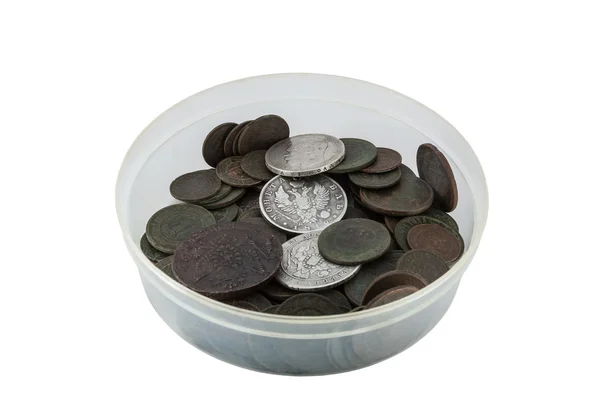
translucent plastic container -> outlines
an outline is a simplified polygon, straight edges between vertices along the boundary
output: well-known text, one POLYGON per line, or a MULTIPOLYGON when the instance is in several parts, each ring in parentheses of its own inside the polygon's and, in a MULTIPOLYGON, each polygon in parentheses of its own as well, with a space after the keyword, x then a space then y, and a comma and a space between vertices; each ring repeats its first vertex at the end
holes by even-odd
POLYGON ((126 245, 137 266, 148 298, 160 317, 185 340, 214 357, 245 368, 265 372, 296 375, 315 375, 344 372, 373 364, 402 352, 427 334, 443 316, 453 300, 461 278, 476 252, 487 219, 488 199, 485 177, 479 162, 470 146, 454 127, 434 112, 415 101, 389 89, 365 82, 342 77, 311 74, 283 74, 249 78, 220 85, 187 98, 159 116, 136 139, 123 161, 116 187, 116 208, 126 245), (326 133, 341 137, 357 137, 366 139, 378 146, 397 149, 403 155, 404 163, 415 170, 416 147, 425 142, 432 142, 446 154, 454 171, 459 191, 459 205, 452 215, 458 222, 466 247, 464 255, 444 276, 415 294, 396 302, 367 311, 327 317, 290 317, 256 313, 236 308, 208 299, 171 280, 146 259, 138 245, 149 217, 160 208, 177 202, 169 195, 169 183, 183 173, 207 167, 201 155, 202 142, 210 129, 225 121, 241 122, 265 114, 278 114, 287 120, 293 135, 303 133, 326 133))

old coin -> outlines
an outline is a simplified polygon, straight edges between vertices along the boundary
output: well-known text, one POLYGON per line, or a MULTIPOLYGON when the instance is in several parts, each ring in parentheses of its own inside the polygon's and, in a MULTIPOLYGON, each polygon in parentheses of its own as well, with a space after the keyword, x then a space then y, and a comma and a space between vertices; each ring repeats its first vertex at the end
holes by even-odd
POLYGON ((349 312, 352 313, 359 312, 364 310, 367 307, 363 306, 359 306, 359 307, 354 308, 349 312))
POLYGON ((400 218, 393 217, 389 216, 384 216, 384 223, 390 232, 390 233, 394 234, 395 228, 395 227, 400 220, 400 218))
POLYGON ((194 232, 215 224, 215 220, 212 214, 206 209, 198 205, 184 204, 175 204, 163 208, 155 213, 149 220, 146 227, 146 231, 147 239, 153 247, 165 253, 173 254, 178 243, 187 239, 194 232))
POLYGON ((220 180, 234 187, 249 187, 260 183, 261 181, 253 178, 249 176, 243 171, 240 166, 242 158, 241 156, 233 156, 223 160, 216 166, 216 174, 220 180))
POLYGON ((279 304, 275 304, 277 305, 273 305, 261 311, 264 313, 271 314, 277 314, 277 311, 279 307, 279 304))
POLYGON ((372 173, 367 173, 359 171, 350 173, 349 176, 350 180, 357 186, 368 189, 384 189, 395 185, 401 179, 401 173, 399 168, 397 168, 388 172, 374 174, 372 173))
POLYGON ((276 237, 282 244, 288 240, 286 234, 276 228, 272 225, 267 222, 263 217, 253 217, 251 218, 246 218, 242 221, 249 223, 259 226, 266 230, 276 237))
POLYGON ((416 177, 416 175, 413 170, 404 164, 399 165, 399 169, 402 171, 400 172, 406 176, 411 176, 416 177))
POLYGON ((367 167, 362 169, 362 172, 373 174, 374 173, 382 173, 386 172, 391 171, 398 168, 402 162, 402 156, 396 151, 392 149, 386 148, 379 148, 378 146, 377 150, 376 161, 367 167))
POLYGON ((258 308, 258 310, 262 311, 267 308, 271 306, 272 304, 265 296, 259 293, 253 293, 248 295, 241 298, 235 299, 238 301, 242 301, 247 302, 252 304, 258 308))
POLYGON ((340 285, 353 277, 360 270, 360 265, 350 267, 334 264, 324 259, 319 252, 318 245, 318 240, 320 232, 312 232, 301 235, 289 240, 283 244, 283 256, 280 269, 275 278, 278 282, 284 286, 295 290, 310 291, 314 291, 334 287, 340 285))
POLYGON ((445 212, 438 209, 434 207, 430 207, 429 209, 422 213, 422 215, 430 216, 431 217, 437 219, 451 227, 454 231, 459 232, 459 228, 458 224, 454 218, 445 212))
POLYGON ((218 178, 214 169, 210 169, 206 170, 200 170, 184 174, 175 179, 170 186, 170 192, 173 197, 178 200, 190 203, 196 203, 210 198, 218 192, 221 186, 221 180, 218 178))
POLYGON ((279 175, 294 177, 298 177, 315 175, 327 171, 336 166, 343 160, 345 151, 343 142, 339 139, 330 135, 320 134, 305 134, 288 138, 277 143, 268 149, 265 157, 267 168, 279 175))
POLYGON ((224 143, 224 153, 225 157, 230 157, 238 154, 234 154, 234 141, 239 135, 244 128, 251 122, 251 121, 246 121, 239 124, 231 130, 228 134, 224 143))
POLYGON ((245 193, 245 195, 236 202, 240 210, 240 215, 247 211, 251 209, 260 209, 259 204, 259 193, 251 192, 250 191, 245 193))
POLYGON ((239 213, 237 220, 239 221, 243 221, 252 218, 258 218, 258 217, 262 218, 262 213, 259 208, 252 208, 240 214, 239 213))
POLYGON ((276 314, 280 315, 303 316, 319 316, 340 314, 344 312, 331 300, 321 295, 312 293, 304 293, 302 294, 298 294, 284 301, 279 307, 276 314))
POLYGON ((390 234, 385 226, 377 222, 367 219, 357 218, 344 220, 333 224, 323 230, 318 239, 318 246, 320 254, 326 259, 334 263, 342 265, 355 265, 365 263, 377 259, 387 252, 391 243, 391 239, 390 234))
POLYGON ((238 298, 254 291, 267 283, 275 274, 278 270, 282 255, 282 247, 280 242, 272 235, 263 229, 254 225, 241 222, 232 222, 208 227, 192 235, 177 248, 173 262, 173 273, 177 280, 192 290, 216 299, 238 298))
POLYGON ((209 198, 205 199, 206 200, 198 201, 196 204, 204 206, 204 204, 213 203, 224 198, 225 197, 232 191, 232 187, 231 186, 221 182, 220 188, 218 192, 209 198))
POLYGON ((219 125, 209 132, 204 141, 202 149, 202 153, 206 163, 212 167, 216 167, 219 162, 225 158, 224 144, 228 135, 234 127, 235 127, 239 124, 228 122, 219 125))
POLYGON ((368 217, 366 213, 362 210, 358 208, 352 207, 348 207, 348 208, 345 213, 343 219, 347 219, 360 218, 367 219, 368 217))
POLYGON ((159 261, 156 265, 157 268, 170 277, 173 278, 172 267, 173 256, 171 255, 159 261))
POLYGON ((298 292, 290 289, 280 284, 274 279, 268 283, 268 285, 262 288, 262 292, 269 298, 279 302, 284 301, 294 295, 298 294, 298 292))
POLYGON ((148 240, 146 234, 144 233, 140 240, 140 248, 143 254, 151 261, 155 263, 169 256, 169 254, 160 251, 154 248, 148 240))
POLYGON ((246 301, 236 300, 234 300, 231 304, 232 306, 243 309, 258 312, 260 312, 259 308, 256 305, 246 301))
POLYGON ((420 277, 428 284, 432 283, 449 270, 448 266, 439 256, 426 250, 412 250, 405 253, 398 261, 396 265, 396 270, 404 272, 412 273, 420 277))
POLYGON ((419 289, 413 286, 405 285, 390 289, 389 289, 381 293, 371 300, 366 306, 366 308, 370 309, 390 303, 408 296, 417 292, 419 289))
POLYGON ((432 187, 434 194, 434 201, 437 207, 444 211, 448 212, 452 211, 456 208, 458 201, 458 190, 454 175, 447 158, 431 143, 428 143, 420 145, 417 152, 417 164, 419 175, 425 181, 432 187))
POLYGON ((395 216, 405 216, 418 214, 426 210, 430 207, 433 200, 433 192, 430 186, 424 180, 408 175, 402 174, 399 182, 395 185, 391 187, 378 190, 360 188, 360 198, 363 205, 373 211, 384 215, 395 216))
POLYGON ((359 171, 375 162, 377 155, 377 148, 371 143, 363 139, 351 138, 344 138, 340 140, 343 142, 345 149, 345 154, 344 159, 342 162, 328 172, 335 174, 346 173, 357 171, 359 171))
POLYGON ((243 172, 244 172, 249 176, 255 179, 263 181, 267 181, 273 178, 276 175, 266 167, 265 158, 266 150, 255 150, 243 156, 240 166, 243 172))
POLYGON ((348 312, 353 308, 347 298, 340 291, 333 289, 322 291, 319 294, 331 300, 341 308, 344 309, 348 312))
POLYGON ((344 293, 351 302, 356 305, 360 305, 365 292, 372 282, 379 276, 392 271, 396 270, 397 261, 405 254, 403 251, 389 251, 381 257, 374 261, 364 264, 355 276, 344 284, 344 293))
POLYGON ((228 206, 217 210, 211 211, 214 217, 217 224, 230 222, 234 221, 238 213, 238 205, 232 204, 228 206))
POLYGON ((240 155, 245 155, 255 150, 268 149, 273 145, 278 142, 289 137, 290 133, 289 127, 286 121, 278 115, 265 115, 258 118, 244 128, 239 137, 238 144, 238 148, 240 155))
POLYGON ((438 224, 419 224, 410 229, 407 236, 407 241, 411 249, 420 249, 427 250, 438 255, 447 263, 451 263, 455 261, 459 258, 463 251, 464 244, 459 235, 455 231, 445 228, 438 224))
POLYGON ((320 230, 337 221, 341 220, 346 211, 347 205, 346 195, 342 188, 334 181, 325 175, 318 175, 304 178, 292 178, 277 176, 267 183, 260 195, 260 208, 266 220, 280 229, 294 233, 305 233, 320 230))
POLYGON ((423 215, 418 215, 416 216, 407 217, 402 219, 396 224, 394 232, 394 236, 397 242, 402 250, 407 251, 411 249, 407 239, 408 233, 411 228, 417 225, 424 224, 438 224, 449 228, 448 226, 439 220, 429 216, 423 215))
POLYGON ((245 194, 245 189, 241 188, 232 188, 232 190, 224 197, 216 201, 202 204, 203 207, 209 210, 214 210, 223 208, 235 203, 245 194))
POLYGON ((364 294, 361 305, 366 305, 378 295, 392 288, 406 285, 413 286, 419 289, 424 288, 428 283, 420 276, 416 274, 402 270, 403 271, 396 270, 384 274, 376 278, 367 289, 364 294))
POLYGON ((243 127, 237 134, 233 139, 233 155, 238 156, 242 155, 241 154, 239 150, 239 139, 242 133, 253 121, 248 122, 250 123, 244 125, 243 127))

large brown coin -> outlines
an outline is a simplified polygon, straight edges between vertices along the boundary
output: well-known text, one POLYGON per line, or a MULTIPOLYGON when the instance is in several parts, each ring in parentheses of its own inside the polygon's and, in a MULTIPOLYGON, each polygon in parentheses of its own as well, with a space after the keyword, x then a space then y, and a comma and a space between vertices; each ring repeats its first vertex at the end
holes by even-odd
POLYGON ((279 307, 276 314, 280 315, 301 316, 319 316, 341 314, 345 312, 331 300, 321 295, 312 293, 302 293, 294 296, 284 301, 279 307))
POLYGON ((232 190, 224 197, 216 201, 208 203, 203 203, 202 206, 208 210, 215 210, 223 208, 228 206, 234 203, 244 196, 246 190, 242 188, 232 188, 232 190))
POLYGON ((261 181, 248 176, 241 168, 242 157, 238 156, 233 156, 223 160, 216 166, 216 174, 220 180, 234 187, 250 187, 261 183, 261 181))
POLYGON ((251 124, 247 125, 241 133, 237 144, 240 155, 248 154, 252 151, 261 149, 268 150, 271 146, 280 141, 289 137, 290 133, 289 127, 286 121, 278 115, 265 115, 254 120, 251 124))
POLYGON ((173 181, 170 186, 170 192, 173 197, 178 200, 190 203, 196 203, 210 198, 218 192, 221 186, 221 182, 214 169, 208 169, 191 172, 180 176, 173 181))
POLYGON ((396 265, 396 270, 414 274, 420 277, 428 284, 432 283, 449 270, 448 266, 440 257, 435 254, 425 250, 411 250, 404 254, 398 261, 396 265))
POLYGON ((374 174, 360 171, 350 173, 349 176, 350 180, 356 185, 362 188, 371 189, 384 189, 395 185, 401 178, 401 173, 399 168, 387 172, 374 174))
POLYGON ((425 215, 417 215, 408 217, 402 219, 396 224, 394 232, 394 236, 397 242, 402 250, 407 251, 411 249, 407 238, 409 230, 413 227, 417 225, 424 224, 438 224, 444 227, 449 227, 438 219, 425 215))
POLYGON ((405 216, 418 214, 426 210, 431 206, 433 199, 433 192, 430 186, 424 180, 408 175, 402 174, 399 182, 395 185, 389 188, 379 190, 375 190, 360 188, 360 198, 363 205, 373 211, 384 215, 395 216, 405 216))
POLYGON ((249 153, 244 156, 243 157, 240 165, 242 170, 249 176, 255 179, 263 181, 268 181, 276 175, 266 167, 265 158, 266 150, 260 149, 261 150, 256 150, 249 153))
POLYGON ((458 190, 454 175, 450 165, 446 157, 431 143, 422 144, 418 149, 417 154, 417 165, 420 177, 427 182, 432 188, 434 192, 434 200, 437 207, 444 211, 448 212, 452 211, 456 208, 458 201, 458 190))
POLYGON ((366 305, 366 308, 370 309, 390 303, 408 296, 417 292, 419 289, 413 286, 404 285, 394 288, 385 291, 374 298, 366 305))
POLYGON ((438 255, 447 263, 451 263, 455 261, 459 258, 463 251, 464 244, 460 237, 460 235, 453 231, 445 228, 438 224, 420 224, 411 228, 408 233, 407 238, 408 243, 411 249, 418 249, 427 250, 438 255))
POLYGON ((386 148, 381 148, 377 147, 377 154, 375 162, 370 165, 362 170, 362 172, 373 174, 376 173, 382 173, 386 172, 391 171, 398 168, 402 162, 402 156, 396 151, 392 149, 386 148))
POLYGON ((261 227, 276 237, 282 244, 286 242, 287 238, 286 234, 280 231, 272 225, 266 221, 263 217, 254 217, 250 218, 246 218, 240 222, 245 222, 253 224, 261 227))
POLYGON ((279 302, 284 301, 289 298, 299 293, 298 292, 290 289, 280 284, 275 280, 271 280, 268 285, 262 288, 262 291, 267 297, 279 302))
POLYGON ((359 171, 375 162, 377 155, 377 148, 371 143, 363 139, 351 138, 344 138, 340 139, 344 144, 345 150, 345 155, 343 161, 335 167, 328 171, 331 174, 340 174, 359 171))
POLYGON ((230 157, 238 154, 234 154, 234 143, 235 139, 239 137, 239 135, 244 128, 251 122, 251 121, 246 121, 239 124, 230 131, 225 140, 224 145, 224 151, 225 157, 230 157))
POLYGON ((202 149, 203 156, 207 164, 214 167, 222 160, 225 158, 224 148, 224 144, 228 135, 234 127, 235 127, 239 124, 228 122, 219 125, 209 132, 204 141, 202 149))
POLYGON ((428 283, 420 276, 410 272, 396 270, 386 273, 380 276, 373 281, 364 294, 361 304, 365 306, 378 295, 388 290, 396 287, 408 285, 421 289, 425 287, 428 283))
POLYGON ((235 222, 211 226, 193 234, 176 249, 173 261, 173 273, 176 279, 184 285, 193 290, 209 297, 222 300, 239 297, 252 292, 267 284, 277 271, 279 267, 283 253, 281 244, 273 235, 262 229, 251 224, 235 222))

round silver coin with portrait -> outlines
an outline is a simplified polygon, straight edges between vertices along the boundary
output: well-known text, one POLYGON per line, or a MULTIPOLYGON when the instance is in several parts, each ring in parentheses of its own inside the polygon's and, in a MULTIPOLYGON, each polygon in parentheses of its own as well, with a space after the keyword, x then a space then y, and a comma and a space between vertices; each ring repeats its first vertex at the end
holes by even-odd
POLYGON ((345 152, 345 148, 343 142, 339 139, 330 135, 320 134, 305 134, 288 138, 281 141, 270 147, 265 156, 265 160, 267 168, 278 175, 293 177, 298 177, 316 175, 331 169, 341 163, 344 158, 345 152))

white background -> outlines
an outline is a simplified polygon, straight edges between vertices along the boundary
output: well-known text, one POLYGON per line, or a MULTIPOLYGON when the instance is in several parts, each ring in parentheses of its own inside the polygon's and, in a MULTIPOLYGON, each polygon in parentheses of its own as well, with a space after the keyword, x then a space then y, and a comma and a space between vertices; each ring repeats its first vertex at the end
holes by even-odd
POLYGON ((598 398, 599 320, 599 165, 598 146, 600 103, 599 14, 593 2, 516 2, 414 1, 409 2, 251 1, 173 2, 2 2, 0 9, 0 115, 2 190, 2 272, 0 276, 0 399, 60 397, 64 399, 111 398, 177 399, 206 398, 360 399, 395 398, 598 398), (307 378, 279 377, 247 371, 210 358, 183 341, 162 322, 147 301, 136 270, 122 242, 114 208, 114 185, 122 157, 138 133, 158 114, 180 100, 207 87, 238 78, 276 72, 317 72, 348 76, 387 86, 430 106, 457 127, 476 151, 487 175, 490 197, 489 221, 477 256, 465 275, 450 311, 431 333, 403 354, 367 369, 335 376, 307 378))

